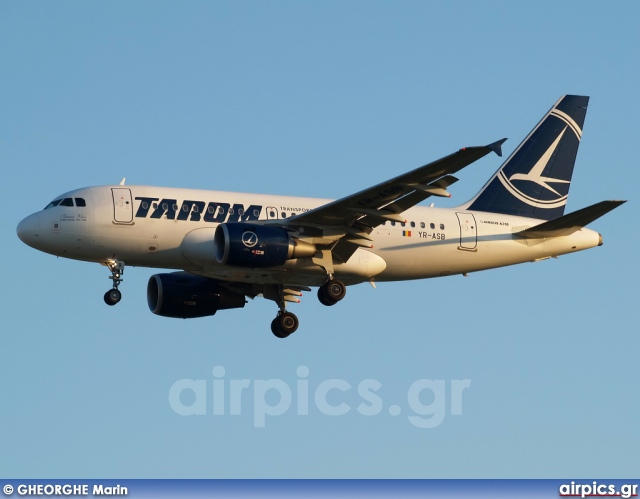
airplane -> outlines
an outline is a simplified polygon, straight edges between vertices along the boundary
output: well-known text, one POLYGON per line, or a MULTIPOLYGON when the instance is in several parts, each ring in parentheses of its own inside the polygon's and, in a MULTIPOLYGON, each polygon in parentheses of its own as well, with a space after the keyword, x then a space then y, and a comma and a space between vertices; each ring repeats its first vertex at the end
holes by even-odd
POLYGON ((607 200, 565 215, 564 211, 589 99, 585 96, 567 95, 560 98, 472 200, 451 209, 417 205, 430 197, 451 197, 447 189, 458 180, 453 174, 493 151, 500 157, 503 139, 484 146, 463 148, 443 158, 338 200, 148 186, 112 185, 76 189, 56 197, 44 209, 26 217, 17 227, 17 236, 30 247, 61 257, 99 263, 110 269, 112 286, 103 297, 108 306, 121 301, 120 283, 126 265, 176 270, 151 276, 147 287, 148 306, 155 315, 177 318, 210 317, 220 310, 243 308, 249 298, 260 296, 275 302, 279 310, 270 327, 275 337, 286 338, 298 329, 299 319, 285 307, 316 286, 320 303, 330 307, 344 299, 347 286, 368 282, 375 288, 376 283, 458 275, 527 262, 538 261, 602 245, 602 235, 585 227, 626 201, 607 200))

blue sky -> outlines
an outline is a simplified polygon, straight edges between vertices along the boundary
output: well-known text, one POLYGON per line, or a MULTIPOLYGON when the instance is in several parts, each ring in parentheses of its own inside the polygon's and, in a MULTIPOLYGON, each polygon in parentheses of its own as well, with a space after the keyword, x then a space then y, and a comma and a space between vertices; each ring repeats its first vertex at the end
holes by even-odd
MULTIPOLYGON (((640 446, 637 295, 639 234, 632 222, 639 176, 636 155, 640 58, 640 4, 581 2, 190 2, 2 2, 0 9, 0 159, 5 216, 1 219, 4 251, 3 331, 0 337, 0 475, 7 477, 266 477, 504 478, 638 476, 636 449, 640 446), (591 225, 604 235, 605 246, 559 259, 445 279, 353 287, 337 307, 323 307, 311 292, 293 309, 302 322, 299 332, 282 342, 268 331, 276 306, 259 298, 240 310, 224 311, 210 318, 187 321, 158 318, 146 309, 146 282, 155 269, 127 268, 118 307, 104 306, 108 272, 98 265, 58 259, 29 249, 15 237, 16 223, 63 192, 82 186, 118 183, 125 176, 128 183, 338 198, 460 149, 509 137, 504 150, 508 155, 548 109, 565 92, 592 96, 568 204, 569 212, 604 199, 629 199, 627 204, 591 225), (219 381, 250 380, 240 415, 213 415, 211 396, 216 366, 219 381), (207 414, 182 417, 171 407, 170 388, 182 380, 204 380, 207 414), (273 389, 261 404, 254 398, 266 385, 292 390, 291 406, 280 416, 266 416, 264 429, 255 427, 256 413, 280 400, 273 389), (333 379, 351 388, 329 393, 331 405, 346 404, 352 409, 342 416, 329 416, 313 400, 317 389, 333 379), (382 410, 370 417, 359 413, 358 384, 378 381, 382 410), (445 409, 440 425, 418 429, 407 417, 431 402, 445 409), (410 387, 421 380, 442 380, 443 394, 423 390, 410 405, 410 387), (299 383, 308 382, 309 415, 298 415, 299 383), (460 415, 455 415, 452 386, 466 380, 460 415)), ((451 199, 437 204, 451 207, 471 198, 501 163, 490 155, 461 172, 451 199)), ((183 392, 183 405, 194 402, 183 392)))

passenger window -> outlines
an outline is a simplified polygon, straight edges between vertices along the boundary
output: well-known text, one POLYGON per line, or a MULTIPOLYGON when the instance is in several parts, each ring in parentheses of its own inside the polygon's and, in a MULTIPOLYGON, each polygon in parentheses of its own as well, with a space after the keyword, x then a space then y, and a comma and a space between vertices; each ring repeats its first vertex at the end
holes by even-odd
POLYGON ((231 207, 228 211, 229 215, 233 215, 234 213, 234 209, 232 208, 231 207))
POLYGON ((188 212, 189 210, 189 206, 187 204, 183 204, 182 209, 184 212, 188 212))
POLYGON ((435 225, 434 223, 430 223, 430 227, 431 229, 435 229, 435 225))
POLYGON ((425 228, 425 224, 424 222, 420 222, 420 226, 421 228, 425 228))
POLYGON ((253 213, 255 217, 259 217, 260 211, 257 209, 256 208, 253 212, 253 213))
POLYGON ((440 224, 440 229, 443 230, 445 229, 445 225, 444 224, 440 224))
POLYGON ((413 229, 416 225, 415 222, 412 221, 410 224, 413 229))
POLYGON ((392 221, 390 222, 392 226, 395 226, 396 224, 396 222, 394 221, 392 221))
POLYGON ((71 207, 73 207, 74 206, 72 198, 66 198, 61 201, 60 206, 71 207))
POLYGON ((147 202, 145 201, 141 203, 141 207, 146 210, 150 207, 149 206, 147 202))
POLYGON ((76 206, 81 207, 85 207, 86 205, 86 203, 84 199, 82 198, 75 198, 75 202, 76 206))
POLYGON ((406 223, 405 225, 405 222, 401 222, 400 225, 403 227, 405 227, 406 223))
POLYGON ((282 212, 281 215, 282 218, 286 218, 287 214, 284 212, 282 212))
POLYGON ((192 210, 193 213, 197 213, 199 212, 198 205, 196 204, 194 204, 192 210))
POLYGON ((211 205, 209 205, 207 209, 208 212, 212 214, 215 212, 215 206, 211 205))

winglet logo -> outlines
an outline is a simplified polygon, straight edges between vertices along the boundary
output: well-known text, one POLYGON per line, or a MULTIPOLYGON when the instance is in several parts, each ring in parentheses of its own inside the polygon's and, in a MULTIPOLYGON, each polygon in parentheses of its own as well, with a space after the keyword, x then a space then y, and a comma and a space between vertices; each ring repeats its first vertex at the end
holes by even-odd
POLYGON ((528 173, 514 173, 508 178, 503 169, 499 173, 498 178, 505 188, 516 198, 532 207, 541 208, 556 208, 566 205, 568 194, 559 192, 559 184, 569 184, 570 180, 548 177, 542 175, 555 155, 560 144, 568 129, 572 131, 580 142, 581 136, 581 130, 575 121, 570 116, 557 109, 553 109, 547 118, 554 117, 563 121, 566 125, 551 144, 538 159, 528 173), (536 191, 535 186, 543 187, 546 196, 540 196, 536 191), (514 182, 525 182, 529 184, 520 184, 518 188, 514 182), (528 194, 524 190, 532 191, 528 194), (529 194, 538 194, 536 197, 529 194))
POLYGON ((258 242, 258 238, 256 234, 255 233, 250 231, 247 231, 242 234, 242 242, 247 248, 251 248, 255 246, 258 242))

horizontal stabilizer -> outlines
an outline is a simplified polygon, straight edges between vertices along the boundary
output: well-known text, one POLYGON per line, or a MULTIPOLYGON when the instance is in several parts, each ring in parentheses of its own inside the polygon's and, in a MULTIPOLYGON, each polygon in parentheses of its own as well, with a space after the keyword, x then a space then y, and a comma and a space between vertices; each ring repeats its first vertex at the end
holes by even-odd
POLYGON ((618 200, 611 200, 598 203, 555 219, 513 234, 520 237, 533 238, 539 238, 565 236, 574 232, 594 221, 627 201, 618 200))

